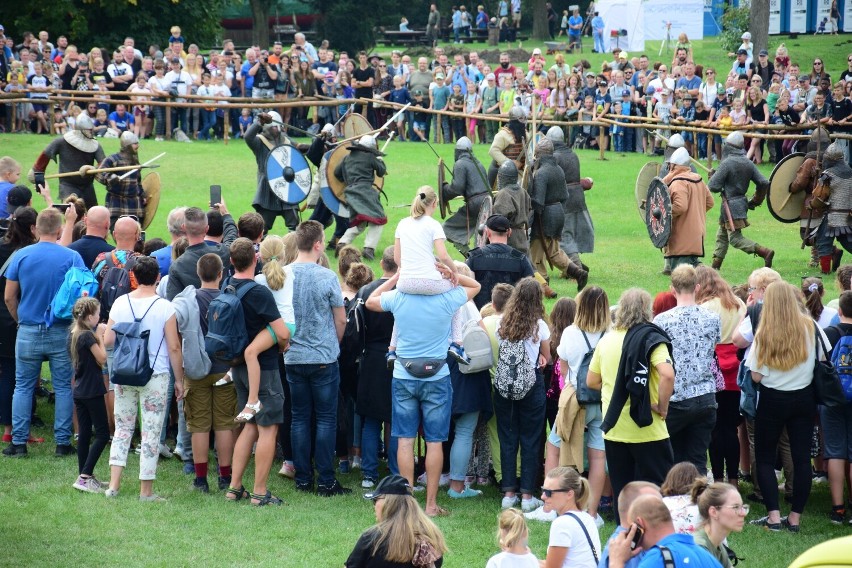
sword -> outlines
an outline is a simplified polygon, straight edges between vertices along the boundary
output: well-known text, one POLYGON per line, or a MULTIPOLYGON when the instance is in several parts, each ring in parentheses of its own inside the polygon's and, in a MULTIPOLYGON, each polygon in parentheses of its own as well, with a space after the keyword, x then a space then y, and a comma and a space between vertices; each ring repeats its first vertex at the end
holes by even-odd
POLYGON ((397 132, 391 132, 387 139, 383 145, 380 151, 383 153, 388 145, 391 141, 396 133, 397 132))
POLYGON ((731 213, 726 195, 723 190, 720 194, 722 202, 722 208, 727 220, 728 227, 731 232, 736 231, 735 226, 733 218, 731 213))
POLYGON ((122 180, 126 178, 139 169, 147 167, 154 162, 166 154, 165 151, 157 156, 140 165, 139 165, 125 173, 121 175, 118 179, 122 180))

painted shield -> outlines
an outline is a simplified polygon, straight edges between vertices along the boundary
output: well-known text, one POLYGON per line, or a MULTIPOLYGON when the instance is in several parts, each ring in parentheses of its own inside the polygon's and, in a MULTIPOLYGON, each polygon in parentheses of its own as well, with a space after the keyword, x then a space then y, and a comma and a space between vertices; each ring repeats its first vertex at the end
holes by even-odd
POLYGON ((312 180, 312 175, 307 160, 299 150, 290 144, 284 144, 276 147, 271 151, 266 163, 266 174, 271 190, 278 198, 287 203, 299 203, 305 199, 310 191, 312 180))
POLYGON ((635 196, 640 216, 643 222, 645 221, 645 209, 644 204, 646 200, 649 186, 652 180, 657 177, 661 168, 661 164, 657 162, 647 162, 641 169, 637 178, 635 189, 635 196))
POLYGON ((487 220, 492 214, 492 199, 490 195, 486 195, 482 200, 477 219, 475 235, 475 247, 483 247, 486 243, 485 230, 485 224, 487 220))
POLYGON ((328 162, 333 151, 327 151, 323 157, 317 171, 319 182, 321 199, 326 206, 330 210, 336 215, 343 217, 349 217, 349 213, 344 203, 339 200, 329 184, 328 173, 328 162))
POLYGON ((774 168, 770 178, 770 187, 767 202, 768 208, 772 216, 783 223, 794 223, 799 221, 806 194, 805 192, 791 193, 789 190, 790 184, 794 181, 797 171, 806 158, 804 153, 793 153, 782 159, 774 168))
MULTIPOLYGON (((336 148, 326 155, 325 177, 327 181, 327 185, 331 190, 339 201, 345 204, 345 197, 344 192, 346 185, 344 181, 340 180, 333 175, 336 168, 350 152, 349 145, 341 145, 336 148)), ((372 184, 380 190, 383 186, 384 178, 376 175, 372 184)))
POLYGON ((342 124, 343 139, 348 139, 358 137, 369 133, 374 129, 363 115, 355 113, 352 113, 345 118, 342 124))
POLYGON ((157 211, 160 199, 161 180, 158 172, 151 172, 144 177, 142 184, 143 192, 146 202, 144 212, 144 217, 141 224, 142 229, 146 230, 148 226, 152 223, 157 211))
POLYGON ((439 205, 439 211, 442 219, 445 219, 450 212, 448 203, 445 199, 443 188, 445 181, 445 165, 443 159, 439 157, 438 162, 438 181, 437 190, 439 205))
POLYGON ((669 239, 672 224, 671 209, 671 200, 669 191, 662 179, 655 176, 648 187, 646 201, 646 215, 645 220, 650 239, 656 248, 661 248, 665 247, 669 239))

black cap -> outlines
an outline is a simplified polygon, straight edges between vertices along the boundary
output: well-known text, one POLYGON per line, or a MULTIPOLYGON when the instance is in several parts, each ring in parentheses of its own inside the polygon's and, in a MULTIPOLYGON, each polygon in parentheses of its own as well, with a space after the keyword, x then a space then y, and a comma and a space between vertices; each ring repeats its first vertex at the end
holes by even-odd
POLYGON ((377 485, 373 491, 364 495, 365 499, 375 500, 380 497, 388 495, 412 495, 412 488, 408 481, 403 477, 399 475, 390 475, 381 480, 377 485))
POLYGON ((768 56, 768 51, 765 49, 763 49, 759 51, 759 56, 768 56))
POLYGON ((486 227, 490 230, 500 233, 504 233, 508 231, 512 226, 506 216, 500 215, 491 215, 486 221, 486 227))
POLYGON ((30 189, 22 185, 18 185, 11 188, 7 194, 8 212, 10 215, 14 213, 17 208, 28 206, 32 198, 32 193, 30 189))
POLYGON ((743 49, 738 49, 736 53, 736 55, 747 55, 747 50, 743 49))
POLYGON ((170 59, 170 63, 174 64, 175 63, 180 63, 180 59, 176 57, 174 57, 170 59))

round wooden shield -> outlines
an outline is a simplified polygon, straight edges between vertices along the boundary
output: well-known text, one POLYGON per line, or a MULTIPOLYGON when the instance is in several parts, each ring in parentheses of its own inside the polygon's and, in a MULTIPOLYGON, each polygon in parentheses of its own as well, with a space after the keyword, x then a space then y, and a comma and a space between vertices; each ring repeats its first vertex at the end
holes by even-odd
POLYGON ((790 184, 794 181, 797 171, 806 158, 804 153, 794 153, 787 156, 777 163, 770 177, 770 187, 767 200, 768 209, 773 217, 783 223, 794 223, 799 221, 806 194, 804 191, 796 193, 789 192, 790 184))
POLYGON ((362 114, 352 113, 345 118, 342 124, 342 128, 343 138, 346 139, 357 137, 370 133, 373 129, 369 122, 362 114))
POLYGON ((329 184, 329 178, 328 161, 333 151, 327 151, 324 155, 317 170, 318 180, 321 198, 326 207, 336 215, 343 217, 349 217, 348 211, 343 203, 339 200, 329 184))
POLYGON ((482 200, 476 224, 475 239, 475 247, 481 247, 488 243, 486 243, 485 230, 484 230, 486 221, 492 214, 492 199, 490 195, 486 195, 482 200))
POLYGON ((152 223, 157 211, 160 199, 161 180, 158 172, 150 172, 143 178, 142 183, 143 193, 146 200, 146 204, 144 210, 144 217, 141 224, 142 230, 146 230, 148 226, 152 223))
POLYGON ((646 200, 646 224, 650 239, 656 248, 662 248, 666 246, 669 238, 672 224, 671 209, 671 201, 669 191, 662 179, 655 177, 649 185, 646 200))
POLYGON ((270 152, 266 165, 266 173, 270 188, 277 197, 286 203, 299 203, 305 199, 310 191, 312 180, 312 174, 306 158, 297 148, 289 144, 283 144, 276 147, 270 152))
POLYGON ((542 132, 537 132, 529 137, 529 141, 527 144, 526 153, 526 157, 527 163, 532 163, 534 156, 534 152, 536 144, 545 136, 542 132))
POLYGON ((643 222, 645 222, 645 209, 644 204, 646 200, 649 186, 652 180, 658 176, 661 166, 659 162, 647 162, 641 169, 637 178, 635 189, 635 196, 640 216, 643 222))
POLYGON ((533 168, 530 166, 531 162, 527 162, 521 174, 519 182, 522 189, 528 192, 531 190, 532 172, 533 168))
POLYGON ((443 191, 443 186, 445 182, 445 164, 442 158, 438 158, 438 179, 437 192, 439 204, 439 211, 442 219, 445 219, 449 211, 449 205, 445 199, 443 191))
MULTIPOLYGON (((350 152, 349 145, 339 146, 333 150, 326 154, 325 176, 327 181, 328 186, 340 202, 346 203, 344 192, 346 184, 343 180, 340 180, 333 175, 336 168, 350 152)), ((380 189, 383 187, 384 178, 376 175, 373 182, 374 186, 380 189)))

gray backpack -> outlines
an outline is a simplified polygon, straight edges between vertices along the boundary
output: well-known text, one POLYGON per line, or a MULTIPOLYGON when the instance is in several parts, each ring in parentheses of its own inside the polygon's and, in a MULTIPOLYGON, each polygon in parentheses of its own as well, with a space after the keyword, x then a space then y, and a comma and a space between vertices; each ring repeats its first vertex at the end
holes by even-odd
POLYGON ((211 361, 205 349, 205 340, 201 330, 200 321, 200 312, 196 297, 196 290, 194 286, 189 285, 172 299, 175 310, 178 327, 182 339, 183 367, 186 378, 193 380, 199 380, 209 375, 211 368, 211 361))
POLYGON ((465 353, 470 357, 470 364, 459 363, 459 371, 464 374, 471 374, 492 369, 493 363, 493 355, 491 339, 487 332, 475 321, 471 320, 464 325, 462 334, 465 353))

